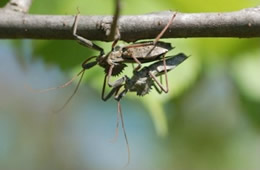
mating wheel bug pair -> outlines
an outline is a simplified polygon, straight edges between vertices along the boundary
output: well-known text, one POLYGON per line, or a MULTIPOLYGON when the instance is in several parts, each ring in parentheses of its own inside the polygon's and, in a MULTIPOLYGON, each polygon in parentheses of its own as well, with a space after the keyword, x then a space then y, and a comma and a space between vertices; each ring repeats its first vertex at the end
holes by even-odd
POLYGON ((42 90, 39 90, 39 92, 44 92, 57 89, 66 87, 72 83, 79 75, 80 78, 74 91, 65 103, 57 112, 61 111, 70 101, 76 93, 82 80, 85 71, 97 65, 98 65, 104 68, 105 76, 103 85, 101 98, 105 101, 105 88, 107 84, 111 87, 113 83, 110 82, 110 77, 119 75, 124 69, 124 68, 128 66, 124 63, 136 63, 139 65, 133 70, 136 71, 141 68, 141 64, 162 59, 168 51, 172 50, 173 48, 170 43, 163 42, 159 40, 164 33, 172 23, 177 14, 178 13, 174 13, 170 19, 168 23, 156 38, 154 41, 149 41, 139 42, 124 46, 116 46, 120 36, 119 35, 115 36, 118 37, 113 41, 111 50, 105 55, 103 48, 93 43, 89 40, 77 34, 77 26, 79 19, 79 14, 76 15, 73 26, 73 35, 78 42, 84 46, 97 50, 101 53, 97 56, 92 56, 85 60, 82 64, 82 70, 75 76, 70 80, 64 84, 60 86, 55 87, 42 90), (95 61, 90 62, 93 58, 95 61))
MULTIPOLYGON (((119 75, 127 65, 124 63, 136 63, 139 65, 133 70, 136 71, 141 68, 141 64, 153 61, 160 60, 169 50, 173 49, 170 43, 167 43, 159 41, 160 38, 168 28, 171 24, 176 16, 175 12, 168 23, 154 41, 150 41, 134 43, 126 46, 116 46, 119 39, 120 35, 113 41, 111 51, 105 54, 103 49, 97 45, 88 40, 81 36, 77 35, 77 25, 79 17, 79 13, 75 18, 73 30, 73 34, 76 39, 81 44, 85 46, 90 47, 101 52, 98 56, 94 56, 89 58, 82 63, 82 70, 77 76, 81 75, 82 78, 85 70, 89 69, 98 64, 100 66, 104 68, 105 73, 104 84, 102 90, 102 98, 104 101, 104 97, 105 87, 107 83, 111 87, 110 77, 119 75), (88 62, 92 59, 96 59, 96 61, 88 62)), ((72 96, 74 95, 77 89, 76 89, 72 96)), ((81 78, 78 84, 80 84, 81 78)), ((118 17, 113 17, 116 18, 118 17)))

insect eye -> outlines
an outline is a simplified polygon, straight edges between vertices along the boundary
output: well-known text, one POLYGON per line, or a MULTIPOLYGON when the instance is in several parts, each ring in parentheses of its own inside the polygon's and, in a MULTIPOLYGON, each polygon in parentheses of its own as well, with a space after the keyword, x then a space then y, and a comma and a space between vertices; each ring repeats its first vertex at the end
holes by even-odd
POLYGON ((126 52, 126 48, 124 47, 120 49, 124 52, 125 50, 126 52))

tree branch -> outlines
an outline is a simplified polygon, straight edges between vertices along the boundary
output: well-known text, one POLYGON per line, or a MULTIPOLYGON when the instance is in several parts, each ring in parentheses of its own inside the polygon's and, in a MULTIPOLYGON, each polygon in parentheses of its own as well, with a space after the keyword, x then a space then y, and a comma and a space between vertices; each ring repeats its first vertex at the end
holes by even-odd
MULTIPOLYGON (((260 37, 260 5, 259 7, 244 9, 236 12, 216 13, 178 13, 173 23, 166 32, 163 37, 166 38, 177 38, 200 37, 234 37, 245 38, 260 37)), ((74 19, 74 16, 62 16, 40 15, 33 15, 23 14, 25 15, 8 14, 0 11, 0 38, 22 38, 45 39, 73 39, 72 32, 72 27, 74 19)), ((118 22, 122 40, 129 42, 141 39, 155 38, 167 23, 172 16, 172 12, 168 11, 164 12, 133 16, 121 16, 118 22)), ((79 34, 91 40, 112 41, 106 35, 105 27, 112 22, 112 16, 80 16, 78 28, 78 34, 79 34)))
POLYGON ((27 13, 31 5, 32 1, 33 0, 10 0, 10 2, 8 2, 4 8, 4 10, 10 10, 8 11, 18 12, 27 13))

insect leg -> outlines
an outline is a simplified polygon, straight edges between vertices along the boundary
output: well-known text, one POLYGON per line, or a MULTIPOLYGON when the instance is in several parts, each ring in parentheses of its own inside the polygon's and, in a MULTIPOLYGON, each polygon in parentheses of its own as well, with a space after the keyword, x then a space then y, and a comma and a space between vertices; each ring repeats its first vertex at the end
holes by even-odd
POLYGON ((97 62, 96 61, 89 63, 88 63, 91 59, 96 58, 98 58, 96 56, 92 56, 92 57, 87 58, 81 65, 83 69, 89 69, 97 64, 97 62))
POLYGON ((141 67, 141 63, 133 54, 132 57, 137 64, 137 67, 134 68, 134 72, 138 71, 141 67))
POLYGON ((163 29, 157 36, 153 42, 154 46, 153 47, 146 55, 146 56, 150 55, 151 52, 155 49, 156 45, 159 40, 163 35, 172 23, 177 14, 177 12, 175 12, 172 17, 167 24, 163 29))
POLYGON ((155 83, 152 85, 154 87, 156 91, 160 94, 162 93, 162 90, 160 88, 159 89, 155 83))
MULTIPOLYGON (((104 93, 105 94, 106 83, 107 77, 105 74, 104 78, 102 90, 101 98, 104 102, 105 101, 113 95, 111 94, 108 98, 108 94, 105 98, 104 95, 105 97, 104 93)), ((112 90, 113 90, 113 89, 112 88, 112 90)))
MULTIPOLYGON (((102 90, 102 100, 105 101, 109 99, 113 94, 116 95, 118 94, 116 93, 118 93, 120 89, 123 85, 122 85, 124 81, 123 80, 124 77, 120 79, 119 79, 118 83, 115 83, 113 89, 109 92, 107 96, 104 96, 106 83, 107 76, 105 76, 102 90)), ((120 115, 118 111, 117 116, 116 127, 115 131, 115 135, 113 139, 111 140, 112 142, 116 141, 117 137, 118 137, 118 133, 119 125, 120 115)))
POLYGON ((160 76, 160 83, 162 84, 163 83, 163 79, 161 75, 160 76))
MULTIPOLYGON (((153 45, 153 42, 145 42, 147 43, 133 44, 129 45, 126 47, 124 47, 124 50, 130 48, 144 47, 146 46, 153 45)), ((134 68, 134 72, 138 71, 141 67, 141 62, 133 55, 131 55, 131 56, 136 63, 138 64, 137 67, 134 68)), ((146 55, 146 57, 150 54, 155 47, 155 45, 146 55)))
POLYGON ((109 87, 112 87, 113 85, 114 84, 110 82, 110 77, 111 77, 114 66, 115 65, 110 65, 109 70, 107 75, 106 73, 107 80, 108 78, 108 83, 109 87))
MULTIPOLYGON (((110 79, 112 75, 112 72, 115 65, 110 65, 109 70, 106 76, 108 80, 107 79, 108 83, 107 83, 109 87, 114 87, 115 85, 115 83, 117 84, 120 83, 116 81, 119 81, 120 79, 115 81, 115 82, 112 82, 111 83, 110 79)), ((124 77, 120 78, 123 79, 125 82, 126 77, 125 75, 124 77)))
POLYGON ((166 87, 163 87, 162 83, 159 82, 161 81, 158 81, 155 75, 153 75, 150 71, 149 74, 160 88, 160 89, 166 93, 168 93, 169 89, 168 88, 168 79, 166 65, 165 55, 163 58, 164 72, 165 75, 166 87))
POLYGON ((120 14, 121 1, 119 0, 115 0, 115 12, 113 17, 113 21, 111 25, 110 34, 108 35, 109 39, 113 39, 114 40, 112 44, 112 51, 120 38, 120 34, 119 30, 117 26, 118 25, 118 21, 120 14))
POLYGON ((172 17, 167 24, 163 29, 158 35, 153 42, 154 44, 155 46, 156 44, 166 31, 172 23, 177 14, 177 12, 175 12, 172 17))
POLYGON ((124 77, 121 78, 115 81, 112 85, 113 88, 112 89, 108 94, 108 95, 105 96, 104 92, 105 93, 106 82, 107 76, 105 76, 102 90, 102 100, 106 101, 107 100, 114 94, 118 94, 117 93, 121 87, 122 87, 124 83, 126 78, 124 77))
POLYGON ((148 74, 153 78, 156 83, 160 88, 160 89, 166 93, 168 93, 168 81, 166 78, 166 88, 164 87, 163 86, 151 72, 148 74))
MULTIPOLYGON (((102 100, 106 101, 108 99, 114 94, 116 99, 116 95, 117 96, 119 91, 126 79, 126 77, 123 77, 117 80, 113 83, 113 88, 105 98, 104 95, 106 83, 107 76, 105 76, 102 90, 102 100)), ((123 121, 122 120, 119 110, 117 114, 117 115, 116 132, 114 138, 113 137, 112 142, 116 141, 116 140, 118 136, 119 120, 123 121)), ((129 149, 128 143, 127 141, 127 144, 127 145, 129 149)), ((126 93, 125 90, 122 92, 126 93)), ((121 98, 120 96, 120 98, 119 101, 121 98)), ((124 128, 123 125, 122 127, 124 128)), ((127 138, 125 139, 127 140, 127 138)))
POLYGON ((77 29, 79 17, 79 14, 80 16, 79 11, 75 18, 73 26, 73 35, 78 41, 81 45, 94 49, 101 52, 100 53, 100 54, 104 54, 104 52, 103 48, 102 48, 95 44, 91 41, 77 34, 77 29))
POLYGON ((151 42, 143 42, 145 43, 131 44, 123 48, 124 50, 129 48, 142 47, 149 46, 155 43, 151 42))

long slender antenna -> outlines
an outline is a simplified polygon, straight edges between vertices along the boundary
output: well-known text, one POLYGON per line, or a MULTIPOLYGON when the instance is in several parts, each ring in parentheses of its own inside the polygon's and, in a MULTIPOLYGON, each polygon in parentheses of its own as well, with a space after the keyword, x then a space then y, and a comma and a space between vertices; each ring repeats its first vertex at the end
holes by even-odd
POLYGON ((54 90, 61 88, 64 88, 71 84, 79 75, 81 75, 84 70, 84 69, 82 70, 70 80, 63 84, 59 86, 55 87, 53 87, 45 89, 34 89, 28 85, 25 85, 25 89, 26 88, 34 93, 43 93, 54 90))
POLYGON ((128 161, 126 165, 125 166, 125 167, 129 165, 130 161, 130 149, 126 133, 126 130, 125 129, 123 116, 121 108, 120 101, 118 101, 118 111, 120 114, 121 122, 124 135, 127 148, 128 154, 128 161))
POLYGON ((64 104, 60 109, 54 111, 54 113, 58 113, 64 109, 71 100, 76 93, 79 88, 79 86, 82 80, 83 76, 85 72, 84 68, 80 73, 81 75, 81 76, 75 89, 71 96, 70 96, 64 104))

